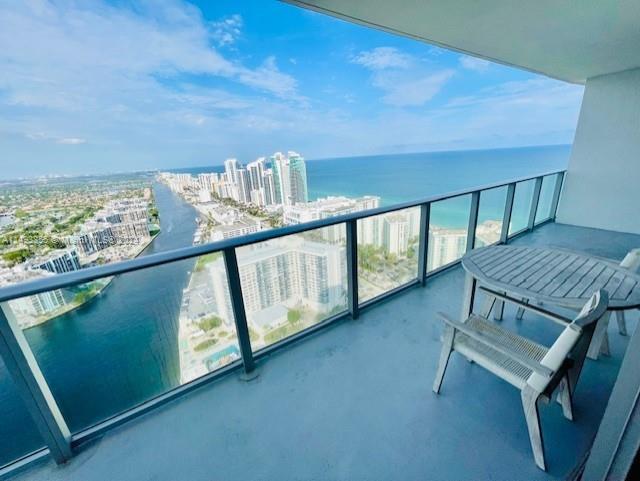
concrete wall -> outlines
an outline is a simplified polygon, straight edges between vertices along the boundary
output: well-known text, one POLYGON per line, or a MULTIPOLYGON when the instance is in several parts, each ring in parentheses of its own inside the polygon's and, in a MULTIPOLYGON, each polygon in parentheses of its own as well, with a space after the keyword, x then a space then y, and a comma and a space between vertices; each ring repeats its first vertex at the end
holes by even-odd
POLYGON ((587 80, 586 87, 567 175, 558 211, 557 222, 640 234, 640 68, 594 78, 587 80))

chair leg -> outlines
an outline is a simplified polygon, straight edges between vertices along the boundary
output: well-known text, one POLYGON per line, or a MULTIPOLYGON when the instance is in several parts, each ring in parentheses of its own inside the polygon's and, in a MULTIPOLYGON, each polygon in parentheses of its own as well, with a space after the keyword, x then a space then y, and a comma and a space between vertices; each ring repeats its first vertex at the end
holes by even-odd
POLYGON ((545 472, 546 470, 544 455, 544 449, 537 402, 539 393, 528 385, 521 391, 521 396, 524 413, 528 429, 530 441, 536 465, 545 472))
POLYGON ((561 404, 564 417, 569 420, 573 421, 572 402, 572 396, 571 391, 568 379, 565 375, 560 385, 560 390, 558 396, 558 398, 561 404))
MULTIPOLYGON (((518 307, 516 315, 516 319, 518 320, 522 320, 525 312, 525 309, 522 307, 518 307)), ((525 298, 522 298, 522 302, 524 302, 528 304, 529 300, 525 298)))
POLYGON ((626 323, 625 312, 623 311, 617 311, 616 314, 618 328, 620 335, 627 336, 627 328, 626 323))
POLYGON ((453 328, 447 325, 443 334, 442 348, 436 375, 433 385, 433 393, 439 394, 440 389, 448 363, 452 351, 455 332, 453 328))
POLYGON ((588 359, 597 360, 601 351, 606 355, 605 351, 608 351, 608 339, 606 339, 610 315, 610 311, 607 311, 597 323, 587 355, 588 359))

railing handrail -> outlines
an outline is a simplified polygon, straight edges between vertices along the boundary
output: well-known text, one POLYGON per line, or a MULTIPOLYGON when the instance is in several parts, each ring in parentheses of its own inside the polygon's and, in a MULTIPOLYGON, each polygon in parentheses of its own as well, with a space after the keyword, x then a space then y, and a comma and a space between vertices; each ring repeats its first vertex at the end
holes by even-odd
POLYGON ((0 303, 23 297, 80 284, 103 278, 188 259, 212 253, 245 246, 287 236, 367 218, 471 194, 566 172, 565 168, 503 181, 499 181, 468 189, 463 189, 416 200, 341 215, 304 223, 275 228, 225 240, 194 246, 180 248, 101 266, 97 266, 12 285, 0 288, 0 303))

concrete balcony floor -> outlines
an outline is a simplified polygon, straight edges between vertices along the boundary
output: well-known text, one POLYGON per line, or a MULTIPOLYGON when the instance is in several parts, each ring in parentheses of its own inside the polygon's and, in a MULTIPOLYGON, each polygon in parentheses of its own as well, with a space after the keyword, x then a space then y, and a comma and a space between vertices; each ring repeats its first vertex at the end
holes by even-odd
MULTIPOLYGON (((32 467, 12 478, 18 480, 132 480, 321 480, 328 479, 361 480, 538 480, 567 478, 584 456, 597 429, 628 341, 610 326, 611 356, 586 363, 575 397, 575 422, 566 421, 556 403, 541 406, 548 474, 535 467, 517 390, 454 353, 439 397, 430 391, 440 350, 441 323, 434 316, 438 309, 458 316, 462 298, 463 270, 459 266, 430 280, 426 288, 415 288, 363 312, 358 321, 344 321, 261 362, 259 379, 246 383, 231 375, 110 432, 63 467, 56 467, 51 460, 32 467)), ((512 242, 520 244, 566 247, 620 260, 630 248, 640 246, 640 236, 553 224, 548 224, 512 242)), ((549 346, 561 328, 528 312, 523 321, 516 321, 514 308, 505 311, 505 325, 549 346)), ((630 331, 636 328, 636 313, 628 315, 630 331)))

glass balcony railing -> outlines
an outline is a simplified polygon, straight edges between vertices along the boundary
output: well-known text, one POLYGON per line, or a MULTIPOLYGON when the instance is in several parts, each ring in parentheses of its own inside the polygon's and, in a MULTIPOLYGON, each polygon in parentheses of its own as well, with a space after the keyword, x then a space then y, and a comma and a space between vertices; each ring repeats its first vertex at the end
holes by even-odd
POLYGON ((431 272, 458 260, 463 256, 467 248, 469 220, 471 205, 471 195, 467 194, 432 203, 430 210, 430 219, 428 235, 427 272, 431 272))
POLYGON ((0 418, 0 474, 12 469, 16 460, 47 448, 56 462, 63 462, 73 455, 72 447, 235 369, 251 377, 257 359, 345 317, 358 317, 359 311, 406 288, 425 283, 428 277, 454 264, 470 249, 501 242, 554 218, 565 172, 555 172, 407 203, 339 216, 206 244, 144 256, 128 261, 70 272, 0 289, 0 418))
POLYGON ((6 367, 0 358, 0 427, 0 434, 1 438, 0 447, 0 467, 46 447, 16 388, 6 367))
POLYGON ((347 308, 346 283, 346 232, 344 223, 333 226, 253 244, 239 248, 237 252, 239 275, 252 350, 256 352, 290 337, 340 313, 344 313, 347 308))
POLYGON ((361 302, 367 301, 416 279, 416 274, 418 266, 418 256, 420 229, 420 208, 414 207, 386 214, 374 216, 358 220, 357 224, 358 230, 358 278, 359 298, 361 302))

